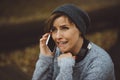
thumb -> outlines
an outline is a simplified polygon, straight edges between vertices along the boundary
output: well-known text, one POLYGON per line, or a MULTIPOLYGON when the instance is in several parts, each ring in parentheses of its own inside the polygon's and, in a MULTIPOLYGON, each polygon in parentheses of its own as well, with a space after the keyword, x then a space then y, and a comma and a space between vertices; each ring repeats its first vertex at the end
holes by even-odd
POLYGON ((76 58, 76 56, 73 56, 74 61, 76 58))

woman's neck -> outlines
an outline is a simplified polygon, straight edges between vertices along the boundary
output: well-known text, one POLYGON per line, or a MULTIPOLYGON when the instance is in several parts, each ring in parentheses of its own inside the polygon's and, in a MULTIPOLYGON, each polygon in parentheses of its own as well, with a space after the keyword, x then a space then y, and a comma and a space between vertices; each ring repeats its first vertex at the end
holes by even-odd
POLYGON ((77 44, 75 50, 74 48, 74 52, 73 50, 72 53, 74 56, 78 54, 81 49, 84 42, 84 39, 82 38, 80 38, 77 44))

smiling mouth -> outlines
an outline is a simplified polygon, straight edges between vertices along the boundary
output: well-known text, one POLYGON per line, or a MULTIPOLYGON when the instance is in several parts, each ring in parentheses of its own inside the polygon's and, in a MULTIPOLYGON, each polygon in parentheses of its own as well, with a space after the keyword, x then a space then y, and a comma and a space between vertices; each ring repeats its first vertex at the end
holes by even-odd
POLYGON ((63 47, 64 46, 69 42, 67 41, 60 41, 62 42, 57 42, 58 47, 63 47))

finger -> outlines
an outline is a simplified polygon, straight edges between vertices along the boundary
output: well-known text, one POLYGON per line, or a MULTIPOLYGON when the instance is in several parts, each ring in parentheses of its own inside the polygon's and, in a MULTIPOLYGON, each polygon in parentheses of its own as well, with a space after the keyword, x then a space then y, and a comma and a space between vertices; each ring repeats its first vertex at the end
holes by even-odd
POLYGON ((47 45, 44 43, 46 43, 46 39, 42 38, 41 37, 39 45, 42 47, 47 45))
POLYGON ((63 54, 62 54, 58 57, 72 57, 72 54, 70 53, 65 53, 63 54))
POLYGON ((47 33, 43 35, 42 38, 47 38, 50 33, 47 33))
POLYGON ((43 38, 42 38, 40 39, 40 43, 42 43, 46 40, 43 38))
POLYGON ((63 53, 69 56, 72 56, 72 53, 70 52, 65 52, 67 53, 63 53))
POLYGON ((73 59, 76 59, 76 56, 73 56, 73 59))
POLYGON ((40 44, 42 42, 43 43, 44 41, 45 43, 48 37, 49 33, 47 33, 43 35, 41 39, 40 37, 40 44))

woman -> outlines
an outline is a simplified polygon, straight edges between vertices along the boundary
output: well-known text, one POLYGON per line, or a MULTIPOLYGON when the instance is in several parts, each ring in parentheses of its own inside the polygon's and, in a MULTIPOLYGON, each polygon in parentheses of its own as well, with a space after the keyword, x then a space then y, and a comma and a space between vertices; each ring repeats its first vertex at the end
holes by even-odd
POLYGON ((89 26, 89 21, 90 23, 89 17, 86 13, 74 5, 70 4, 65 4, 55 9, 50 17, 47 22, 50 33, 46 33, 40 40, 40 55, 38 61, 37 61, 35 70, 33 76, 32 80, 115 80, 114 73, 114 66, 112 61, 110 57, 107 52, 92 42, 91 42, 85 38, 85 34, 89 26), (57 46, 55 51, 53 53, 46 44, 47 39, 49 34, 51 35, 56 45, 57 46))

